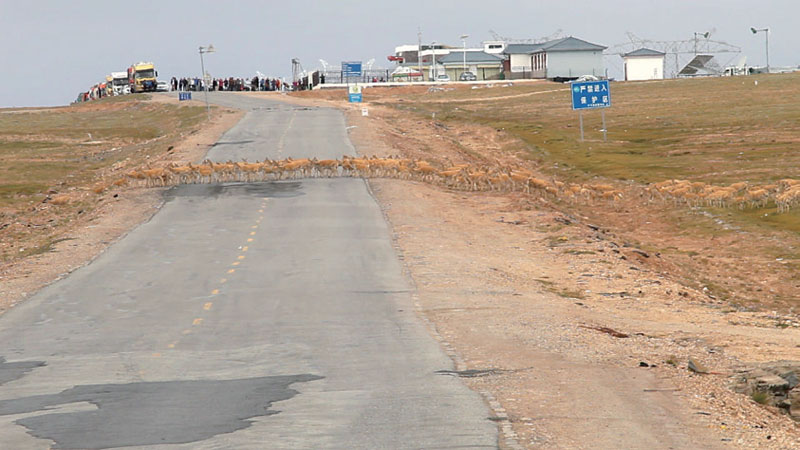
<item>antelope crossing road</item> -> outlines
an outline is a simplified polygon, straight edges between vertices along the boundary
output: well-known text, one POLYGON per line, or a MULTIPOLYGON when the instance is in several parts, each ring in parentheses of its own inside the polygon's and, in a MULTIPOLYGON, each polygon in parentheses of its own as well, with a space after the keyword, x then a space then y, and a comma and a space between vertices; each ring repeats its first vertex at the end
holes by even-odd
MULTIPOLYGON (((0 316, 0 449, 145 447, 150 448, 496 448, 497 431, 481 398, 453 377, 435 374, 453 366, 413 313, 412 291, 393 248, 386 223, 365 182, 356 178, 272 183, 182 186, 168 191, 164 208, 94 261, 0 316)), ((224 135, 207 156, 213 160, 301 157, 334 158, 353 153, 341 114, 335 110, 299 107, 235 94, 210 93, 212 102, 249 111, 239 124, 224 135)))

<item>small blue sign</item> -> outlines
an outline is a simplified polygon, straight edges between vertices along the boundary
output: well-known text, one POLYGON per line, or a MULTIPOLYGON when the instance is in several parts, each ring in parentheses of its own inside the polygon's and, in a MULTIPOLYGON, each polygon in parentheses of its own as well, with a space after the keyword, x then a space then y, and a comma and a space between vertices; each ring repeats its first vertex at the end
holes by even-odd
POLYGON ((611 98, 608 80, 603 81, 576 82, 571 83, 572 99, 572 106, 573 110, 589 109, 596 108, 605 108, 611 106, 611 98))
POLYGON ((354 103, 361 103, 362 101, 362 94, 360 93, 350 93, 349 96, 349 102, 354 103))
POLYGON ((179 101, 191 100, 192 98, 191 92, 179 92, 179 101))
POLYGON ((353 61, 349 62, 343 61, 342 64, 342 74, 344 78, 353 77, 362 77, 362 61, 353 61))

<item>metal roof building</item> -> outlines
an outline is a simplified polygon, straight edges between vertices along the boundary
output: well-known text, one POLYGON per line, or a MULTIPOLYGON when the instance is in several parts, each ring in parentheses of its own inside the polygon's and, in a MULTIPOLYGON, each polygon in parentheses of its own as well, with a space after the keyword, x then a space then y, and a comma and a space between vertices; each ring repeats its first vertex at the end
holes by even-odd
POLYGON ((599 77, 605 76, 602 54, 607 47, 570 36, 537 44, 509 44, 504 52, 509 58, 506 67, 506 71, 510 78, 574 79, 582 75, 593 75, 599 77))

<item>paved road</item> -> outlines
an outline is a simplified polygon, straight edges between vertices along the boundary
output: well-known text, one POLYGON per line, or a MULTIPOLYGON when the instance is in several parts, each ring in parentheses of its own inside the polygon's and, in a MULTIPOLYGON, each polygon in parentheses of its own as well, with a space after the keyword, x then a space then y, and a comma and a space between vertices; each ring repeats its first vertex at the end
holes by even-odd
MULTIPOLYGON (((93 262, 0 317, 0 409, 0 448, 100 448, 130 446, 185 448, 496 448, 497 432, 481 399, 454 378, 434 373, 453 366, 414 315, 410 288, 395 254, 383 216, 362 179, 337 179, 273 183, 182 187, 171 190, 161 211, 93 262)), ((316 156, 322 158, 353 154, 341 115, 334 110, 300 108, 264 100, 217 93, 211 101, 250 110, 240 123, 221 138, 208 157, 215 160, 316 156)))

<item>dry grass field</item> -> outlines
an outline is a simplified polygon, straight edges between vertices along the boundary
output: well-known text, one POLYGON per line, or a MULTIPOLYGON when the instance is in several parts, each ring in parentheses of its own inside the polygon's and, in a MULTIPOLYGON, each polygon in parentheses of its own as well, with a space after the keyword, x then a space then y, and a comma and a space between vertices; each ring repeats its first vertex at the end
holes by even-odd
POLYGON ((47 251, 60 239, 57 229, 79 215, 88 213, 96 204, 96 195, 92 195, 92 189, 105 175, 145 164, 149 158, 164 154, 180 135, 193 129, 205 118, 204 109, 196 106, 181 106, 147 101, 149 96, 138 95, 110 98, 95 102, 56 108, 0 109, 0 237, 0 263, 47 251))
MULTIPOLYGON (((773 198, 756 206, 738 202, 726 207, 651 198, 654 184, 675 178, 722 188, 740 182, 753 189, 788 178, 800 179, 800 105, 796 100, 800 91, 800 73, 743 77, 667 80, 654 82, 612 83, 612 107, 606 110, 608 142, 602 140, 600 111, 584 112, 586 141, 580 143, 578 113, 571 109, 569 86, 555 83, 497 83, 492 86, 461 86, 456 83, 437 90, 420 87, 364 90, 366 105, 395 111, 388 120, 393 126, 394 147, 409 155, 451 163, 466 162, 491 166, 524 167, 565 183, 611 184, 625 194, 616 202, 572 203, 563 199, 553 199, 555 206, 619 232, 626 243, 669 258, 674 275, 689 285, 742 308, 771 308, 793 310, 800 305, 798 276, 800 265, 800 207, 780 214, 773 198), (443 151, 442 142, 456 149, 452 152, 443 151)), ((345 95, 337 91, 323 91, 298 95, 340 101, 345 95)))
POLYGON ((586 111, 584 115, 587 142, 579 142, 578 113, 571 110, 568 86, 548 83, 500 88, 465 89, 412 95, 405 104, 409 109, 424 113, 436 113, 436 119, 444 121, 467 121, 504 129, 522 138, 529 146, 530 157, 549 163, 558 163, 562 169, 572 169, 574 176, 600 176, 648 183, 673 178, 684 178, 716 183, 731 183, 740 181, 763 182, 791 176, 800 177, 800 154, 794 151, 800 140, 800 106, 796 100, 800 90, 800 75, 788 75, 676 80, 641 83, 612 83, 612 108, 607 110, 608 142, 602 143, 600 111, 586 111), (535 92, 541 95, 521 95, 535 92))
MULTIPOLYGON (((504 130, 521 139, 527 148, 513 150, 534 161, 544 170, 572 180, 588 180, 596 177, 644 184, 680 179, 723 185, 744 182, 754 185, 770 184, 785 178, 800 178, 800 108, 796 100, 800 90, 800 73, 787 75, 675 80, 656 82, 612 84, 612 108, 607 110, 608 143, 602 141, 600 111, 584 112, 586 142, 579 141, 578 113, 571 109, 569 90, 563 85, 544 83, 535 85, 456 90, 410 95, 405 102, 394 103, 395 107, 448 122, 477 123, 504 130)), ((741 211, 734 209, 736 221, 784 230, 800 231, 800 214, 774 215, 777 206, 773 203, 762 209, 741 211)))

